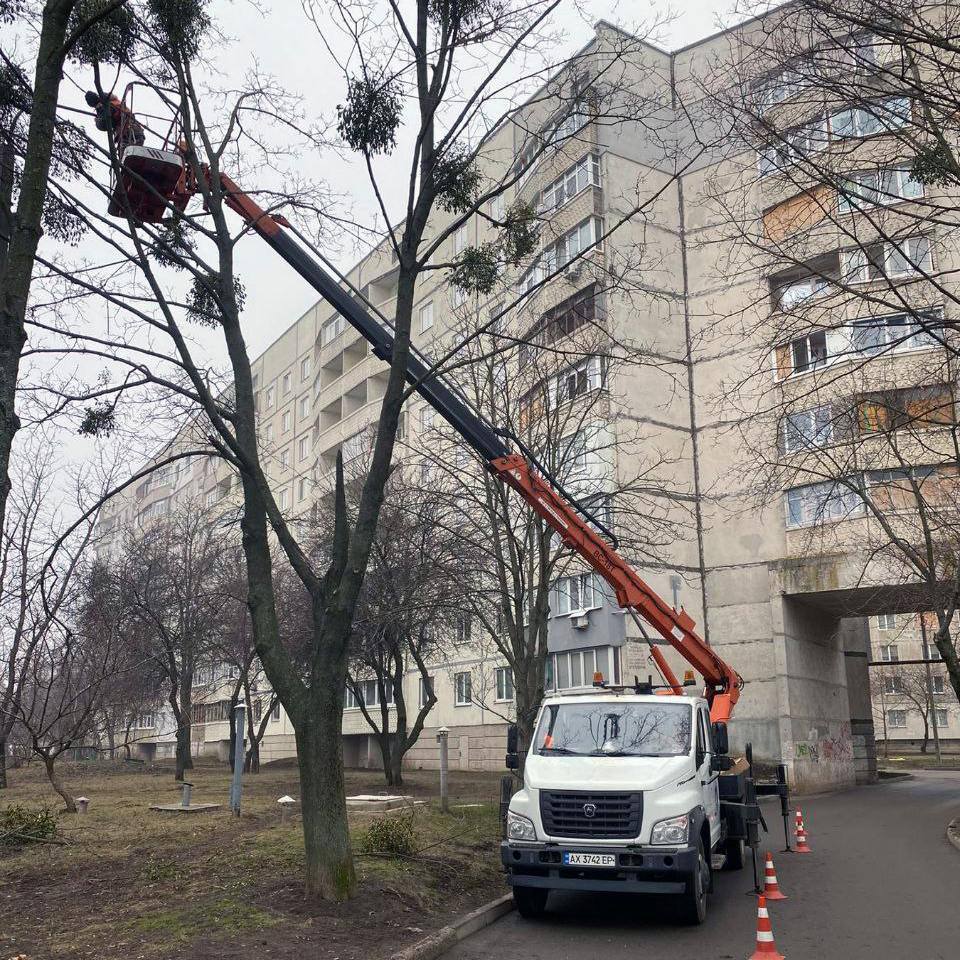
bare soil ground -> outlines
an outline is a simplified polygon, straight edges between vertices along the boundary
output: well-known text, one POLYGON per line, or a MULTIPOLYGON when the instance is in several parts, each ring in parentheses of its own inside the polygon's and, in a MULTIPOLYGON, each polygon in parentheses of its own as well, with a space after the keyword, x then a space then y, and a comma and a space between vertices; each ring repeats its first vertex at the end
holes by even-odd
MULTIPOLYGON (((33 845, 17 850, 0 847, 0 960, 24 954, 32 960, 128 960, 182 957, 240 960, 256 957, 374 960, 388 956, 460 914, 504 892, 497 850, 498 774, 451 773, 451 813, 443 816, 436 802, 437 772, 409 772, 403 792, 431 802, 398 816, 412 816, 419 854, 412 858, 358 855, 358 894, 345 905, 306 902, 300 881, 303 858, 300 816, 294 813, 281 825, 277 797, 299 794, 296 767, 271 765, 244 779, 243 814, 238 821, 227 808, 230 771, 222 766, 200 766, 190 774, 195 802, 222 802, 219 810, 186 815, 149 812, 150 804, 175 802, 180 798, 169 766, 133 771, 121 763, 98 762, 63 766, 70 792, 91 799, 86 815, 59 815, 59 835, 66 845, 33 845)), ((10 789, 0 792, 0 806, 18 803, 33 809, 61 806, 39 767, 9 771, 10 789)), ((381 773, 348 772, 348 793, 386 793, 381 773)), ((351 814, 351 831, 356 842, 371 817, 351 814)))

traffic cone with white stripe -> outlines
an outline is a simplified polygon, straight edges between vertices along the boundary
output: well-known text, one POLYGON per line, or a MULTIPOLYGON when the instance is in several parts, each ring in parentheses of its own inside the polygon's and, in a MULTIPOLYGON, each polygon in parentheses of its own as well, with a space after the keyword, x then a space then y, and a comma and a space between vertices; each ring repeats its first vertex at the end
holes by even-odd
POLYGON ((807 842, 804 822, 801 810, 797 807, 796 814, 796 820, 795 837, 796 841, 795 852, 800 853, 810 853, 812 851, 807 842))
POLYGON ((779 890, 778 881, 775 872, 773 858, 771 853, 767 851, 766 855, 764 885, 764 895, 766 900, 771 901, 777 901, 789 899, 779 890))
POLYGON ((748 960, 784 960, 783 955, 779 954, 775 944, 768 912, 766 905, 766 898, 760 894, 757 899, 758 908, 756 940, 756 950, 748 960))

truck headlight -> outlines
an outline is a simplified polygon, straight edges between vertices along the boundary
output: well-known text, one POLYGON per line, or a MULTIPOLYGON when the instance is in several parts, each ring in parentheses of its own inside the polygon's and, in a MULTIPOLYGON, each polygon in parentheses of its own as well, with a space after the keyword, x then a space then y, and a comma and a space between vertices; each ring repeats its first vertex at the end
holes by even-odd
POLYGON ((512 840, 533 841, 537 839, 536 831, 533 822, 528 818, 512 812, 508 812, 507 825, 507 837, 512 840))
POLYGON ((653 826, 650 843, 656 845, 664 845, 677 846, 686 844, 688 838, 689 824, 689 817, 687 814, 660 821, 653 826))

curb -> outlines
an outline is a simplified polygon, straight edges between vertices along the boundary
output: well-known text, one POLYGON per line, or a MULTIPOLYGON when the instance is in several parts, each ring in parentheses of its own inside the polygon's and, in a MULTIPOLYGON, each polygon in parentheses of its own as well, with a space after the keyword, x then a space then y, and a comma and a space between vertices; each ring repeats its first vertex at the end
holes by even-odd
POLYGON ((878 771, 878 778, 875 784, 900 782, 915 779, 914 775, 910 773, 898 771, 878 771))
POLYGON ((490 925, 514 909, 512 894, 506 894, 455 920, 429 936, 394 954, 390 960, 434 960, 456 944, 472 934, 490 925))
POLYGON ((960 816, 949 822, 946 829, 946 836, 948 841, 960 852, 960 816))

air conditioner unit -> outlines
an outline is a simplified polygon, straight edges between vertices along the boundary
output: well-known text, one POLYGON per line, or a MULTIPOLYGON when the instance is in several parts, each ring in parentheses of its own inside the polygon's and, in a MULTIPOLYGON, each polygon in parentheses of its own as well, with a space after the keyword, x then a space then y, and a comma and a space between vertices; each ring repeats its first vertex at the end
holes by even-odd
POLYGON ((583 614, 578 615, 571 618, 571 623, 574 629, 582 630, 589 628, 589 616, 584 612, 583 614))

